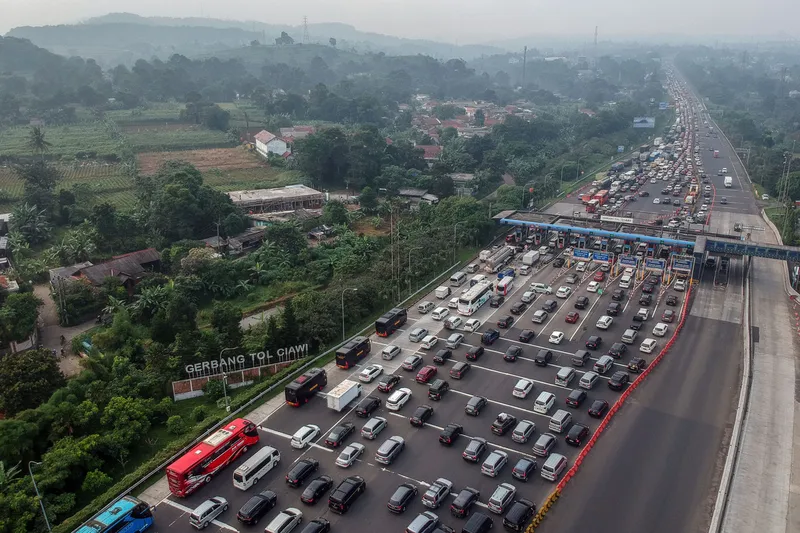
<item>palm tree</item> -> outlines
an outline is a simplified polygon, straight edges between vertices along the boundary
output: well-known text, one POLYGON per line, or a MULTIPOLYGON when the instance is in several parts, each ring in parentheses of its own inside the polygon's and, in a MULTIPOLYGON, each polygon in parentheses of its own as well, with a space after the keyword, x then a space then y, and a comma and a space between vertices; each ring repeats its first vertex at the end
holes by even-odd
POLYGON ((31 150, 34 153, 38 155, 43 159, 45 153, 48 152, 52 144, 46 140, 44 130, 39 126, 35 126, 30 129, 27 145, 31 150))
POLYGON ((0 487, 4 488, 8 486, 11 481, 19 475, 20 471, 19 464, 6 468, 4 461, 0 461, 0 487))
POLYGON ((141 293, 136 296, 136 301, 132 307, 140 316, 145 315, 153 316, 160 310, 166 309, 168 301, 169 291, 166 286, 155 286, 142 289, 141 293))
POLYGON ((121 310, 127 308, 126 303, 122 300, 111 296, 108 297, 107 305, 103 308, 102 313, 104 315, 112 315, 121 310))
POLYGON ((250 274, 251 279, 257 284, 261 284, 268 271, 264 264, 258 261, 249 268, 250 274))

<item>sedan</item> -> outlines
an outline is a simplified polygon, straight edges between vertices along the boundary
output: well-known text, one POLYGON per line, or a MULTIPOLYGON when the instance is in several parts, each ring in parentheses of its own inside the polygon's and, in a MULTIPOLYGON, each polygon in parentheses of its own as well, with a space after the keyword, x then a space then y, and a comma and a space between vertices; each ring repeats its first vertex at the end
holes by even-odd
POLYGON ((314 473, 319 468, 319 461, 312 458, 306 458, 298 461, 287 474, 285 477, 287 484, 294 487, 298 487, 302 485, 304 481, 314 473))
POLYGON ((330 447, 335 448, 339 447, 349 435, 353 433, 355 428, 354 424, 347 422, 336 426, 331 431, 325 440, 325 444, 330 447))
POLYGON ((421 383, 423 384, 427 383, 436 375, 438 370, 436 366, 431 365, 427 365, 420 370, 417 374, 415 379, 417 383, 421 383))
POLYGON ((555 331, 553 332, 552 332, 548 340, 549 343, 554 344, 560 344, 566 335, 563 332, 559 331, 555 331))
POLYGON ((655 288, 653 284, 647 282, 643 284, 642 288, 642 292, 646 294, 650 294, 653 293, 654 289, 655 288))
POLYGON ((347 468, 353 465, 358 457, 365 451, 365 446, 362 444, 357 442, 353 442, 343 449, 335 462, 339 467, 347 468))
POLYGON ((520 378, 516 384, 512 392, 512 395, 517 398, 525 399, 532 390, 533 390, 534 386, 533 382, 531 380, 524 378, 520 378))
POLYGON ((617 391, 621 390, 629 383, 630 377, 628 373, 623 371, 618 371, 613 374, 608 383, 608 387, 613 390, 617 391))
POLYGON ((575 324, 579 320, 580 316, 578 312, 574 311, 569 311, 565 317, 565 322, 571 324, 575 324))
POLYGON ((605 400, 600 399, 593 402, 588 412, 589 416, 596 418, 602 418, 608 409, 610 404, 605 400))
POLYGON ((503 357, 504 360, 508 362, 515 362, 517 358, 523 355, 523 352, 521 347, 515 345, 511 345, 506 351, 503 357))
POLYGON ((597 282, 603 282, 605 279, 605 273, 602 271, 598 271, 593 275, 593 280, 597 282))
POLYGON ((268 525, 265 530, 266 531, 288 533, 294 530, 299 525, 302 520, 303 515, 301 511, 295 508, 287 508, 279 513, 268 525))
POLYGON ((418 494, 418 490, 416 486, 410 483, 403 483, 394 492, 387 503, 387 507, 392 513, 399 514, 404 512, 418 494))
POLYGON ((402 366, 403 370, 411 371, 415 370, 423 362, 423 358, 419 355, 415 354, 409 356, 403 361, 402 366))
POLYGON ((566 404, 571 407, 578 407, 587 399, 587 394, 584 390, 580 389, 574 389, 569 394, 566 399, 566 404))
POLYGON ((510 327, 513 323, 514 321, 514 317, 509 315, 501 318, 497 321, 497 326, 502 329, 506 329, 510 327))
POLYGON ((584 296, 578 296, 574 304, 574 308, 577 309, 584 309, 589 306, 590 301, 588 297, 584 296))
POLYGON ((294 433, 291 439, 291 447, 298 449, 303 449, 320 434, 320 427, 310 424, 302 427, 294 433))
POLYGON ((535 431, 535 424, 528 420, 522 420, 517 424, 512 433, 512 441, 523 444, 528 441, 535 431))
POLYGON ((467 461, 475 463, 479 461, 487 450, 487 442, 485 439, 477 437, 473 437, 465 449, 462 453, 462 458, 467 461))
POLYGON ((395 387, 401 380, 400 376, 392 374, 382 376, 379 382, 377 389, 381 392, 387 393, 392 391, 395 387))
POLYGON ((389 410, 393 411, 397 411, 401 409, 410 399, 412 395, 412 391, 407 388, 401 388, 394 392, 387 400, 386 406, 389 410))
POLYGON ((677 306, 678 304, 678 297, 674 295, 668 295, 666 299, 666 305, 673 306, 677 306))
POLYGON ((566 298, 570 296, 572 292, 571 288, 566 286, 562 286, 557 290, 556 295, 559 298, 566 298))
POLYGON ((586 289, 588 292, 592 292, 594 293, 598 292, 599 286, 600 288, 600 283, 595 281, 592 281, 587 285, 586 289))
POLYGON ((519 341, 522 342, 527 343, 531 341, 535 336, 535 332, 531 330, 526 329, 521 332, 519 336, 519 341))
POLYGON ((514 304, 511 306, 510 311, 513 315, 519 315, 523 313, 527 308, 528 306, 526 303, 522 302, 518 302, 514 304))
POLYGON ((368 396, 361 401, 356 408, 355 413, 358 417, 365 418, 370 416, 373 411, 380 407, 381 403, 380 398, 373 396, 368 396))
POLYGON ((311 505, 315 504, 333 485, 333 479, 328 476, 324 475, 312 480, 303 492, 300 499, 304 503, 311 505))

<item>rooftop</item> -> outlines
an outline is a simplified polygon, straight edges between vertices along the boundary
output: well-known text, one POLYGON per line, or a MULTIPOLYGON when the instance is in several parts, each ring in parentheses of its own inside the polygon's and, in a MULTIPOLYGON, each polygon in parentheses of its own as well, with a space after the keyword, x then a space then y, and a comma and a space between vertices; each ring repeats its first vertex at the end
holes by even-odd
POLYGON ((296 198, 299 197, 309 197, 322 196, 322 193, 311 188, 301 184, 297 184, 278 188, 232 191, 227 193, 234 203, 240 202, 265 201, 282 199, 288 197, 296 198))

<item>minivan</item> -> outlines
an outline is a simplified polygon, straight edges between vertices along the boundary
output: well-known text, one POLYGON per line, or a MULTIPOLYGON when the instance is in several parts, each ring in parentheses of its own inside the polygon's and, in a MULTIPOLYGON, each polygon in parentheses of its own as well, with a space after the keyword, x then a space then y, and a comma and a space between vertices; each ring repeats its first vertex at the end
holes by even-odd
POLYGON ((631 329, 627 329, 623 334, 621 338, 622 342, 629 345, 634 343, 638 333, 636 330, 631 329))
POLYGON ((236 469, 233 474, 233 483, 235 487, 245 491, 257 483, 267 473, 280 462, 280 452, 275 448, 268 446, 264 446, 253 454, 250 458, 236 469))
POLYGON ((546 391, 542 391, 534 402, 534 411, 541 414, 546 414, 549 410, 554 404, 556 399, 555 395, 546 391))
POLYGON ((562 455, 553 452, 545 462, 541 469, 541 477, 550 481, 556 481, 560 475, 565 469, 567 466, 567 459, 562 455))
POLYGON ((471 263, 466 266, 465 271, 468 273, 472 274, 478 271, 479 267, 476 263, 471 263))
POLYGON ((531 520, 535 512, 535 506, 531 501, 524 499, 519 499, 513 503, 503 520, 503 526, 507 529, 514 531, 523 531, 525 527, 531 520))
POLYGON ((562 433, 567 430, 572 421, 572 416, 570 412, 563 410, 559 409, 551 418, 548 426, 551 431, 558 433, 562 433))
POLYGON ((461 530, 461 533, 488 533, 493 526, 493 520, 488 516, 480 512, 475 512, 464 525, 461 530))
POLYGON ((579 367, 583 367, 590 358, 590 354, 587 350, 581 349, 575 352, 571 359, 572 365, 579 367))
POLYGON ((605 374, 614 364, 614 358, 608 355, 604 355, 594 364, 593 371, 601 375, 605 374))
POLYGON ((587 390, 591 390, 595 384, 599 381, 599 375, 593 371, 589 371, 582 375, 579 381, 579 387, 587 390))
POLYGON ((449 309, 445 307, 437 307, 431 314, 432 318, 437 321, 441 321, 449 315, 449 309))
POLYGON ((568 387, 570 383, 575 377, 576 373, 574 369, 570 367, 562 367, 558 372, 555 379, 555 384, 564 387, 568 387))
POLYGON ((467 277, 466 273, 459 271, 455 273, 450 277, 450 286, 460 286, 466 281, 467 277))
POLYGON ((195 510, 191 512, 189 519, 190 524, 197 529, 203 529, 221 514, 228 509, 228 503, 225 498, 217 496, 209 499, 200 504, 195 510))
POLYGON ((426 314, 435 308, 435 304, 432 302, 428 301, 424 301, 419 304, 417 309, 420 314, 426 314))
POLYGON ((412 342, 419 342, 423 340, 428 334, 427 329, 423 328, 414 328, 409 334, 409 340, 412 342))

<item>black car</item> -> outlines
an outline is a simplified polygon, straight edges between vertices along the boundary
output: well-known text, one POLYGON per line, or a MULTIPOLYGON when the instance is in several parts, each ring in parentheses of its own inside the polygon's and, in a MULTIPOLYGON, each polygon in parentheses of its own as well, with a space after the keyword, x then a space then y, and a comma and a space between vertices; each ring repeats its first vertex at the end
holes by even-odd
POLYGON ((650 294, 642 294, 639 299, 639 305, 645 306, 649 306, 652 302, 652 295, 650 294))
POLYGON ((311 505, 315 504, 333 485, 333 480, 330 476, 322 475, 311 481, 303 492, 300 499, 304 503, 311 505))
POLYGON ((478 416, 480 412, 488 403, 487 399, 481 396, 472 396, 466 404, 465 409, 466 414, 474 416, 478 416))
POLYGON ((491 431, 495 434, 501 436, 505 435, 512 427, 516 425, 517 420, 515 416, 505 413, 500 413, 493 422, 491 426, 491 431))
POLYGON ((500 336, 500 332, 497 330, 491 328, 486 330, 483 334, 481 338, 481 343, 487 345, 492 345, 500 336))
POLYGON ((615 289, 612 293, 611 297, 613 301, 622 301, 625 297, 625 291, 622 289, 615 289))
POLYGON ((562 257, 557 257, 553 262, 553 267, 558 268, 562 267, 565 263, 565 259, 562 257))
POLYGON ((410 483, 403 483, 395 491, 387 502, 387 508, 393 513, 398 514, 403 513, 412 502, 418 493, 417 487, 410 483))
POLYGON ((595 350, 599 348, 602 343, 602 339, 600 336, 592 335, 586 341, 585 345, 587 349, 595 350))
POLYGON ((512 471, 512 476, 516 479, 525 482, 533 475, 538 466, 538 464, 536 460, 524 457, 517 462, 512 471))
POLYGON ((648 282, 647 282, 643 284, 642 288, 642 292, 646 294, 651 294, 654 290, 654 285, 648 282))
POLYGON ((615 342, 610 348, 606 354, 609 355, 615 359, 619 359, 624 356, 627 351, 627 345, 623 343, 619 342, 615 342))
POLYGON ((678 304, 678 300, 677 296, 673 295, 669 295, 666 299, 666 305, 673 306, 677 306, 678 304))
POLYGON ((589 437, 590 431, 588 427, 582 424, 576 423, 570 429, 565 439, 566 443, 575 446, 581 446, 585 440, 589 437))
POLYGON ((447 360, 451 359, 453 354, 450 349, 439 349, 433 358, 433 362, 440 365, 444 364, 447 360))
POLYGON ((589 416, 596 418, 602 418, 605 413, 609 407, 609 403, 605 400, 600 399, 593 402, 588 412, 589 416))
POLYGON ((258 521, 261 518, 273 508, 275 507, 277 500, 277 496, 272 490, 266 490, 251 497, 240 509, 237 514, 237 520, 248 525, 255 525, 258 521))
POLYGON ((421 427, 430 419, 434 412, 434 409, 430 405, 425 404, 418 406, 409 420, 411 425, 417 427, 421 427))
POLYGON ((355 413, 358 417, 365 418, 370 416, 372 412, 379 408, 381 404, 381 400, 374 396, 368 396, 361 401, 356 408, 355 413))
POLYGON ((475 463, 480 461, 487 449, 486 440, 478 437, 473 437, 462 453, 462 458, 467 461, 475 463))
POLYGON ((468 373, 471 368, 470 363, 458 361, 451 368, 449 372, 450 377, 454 379, 462 379, 465 374, 468 373))
POLYGON ((541 309, 548 312, 552 312, 556 310, 557 306, 557 302, 553 300, 546 300, 543 304, 541 309))
POLYGON ((589 306, 590 301, 588 297, 584 296, 580 296, 575 299, 574 308, 579 309, 584 309, 589 306))
POLYGON ((624 371, 618 371, 613 374, 608 383, 608 387, 613 390, 618 391, 623 389, 630 381, 630 377, 628 373, 624 371))
POLYGON ((330 522, 324 518, 320 517, 310 521, 300 533, 329 533, 331 529, 330 522))
POLYGON ((349 435, 353 433, 355 426, 353 423, 343 423, 333 428, 325 440, 325 444, 330 447, 335 448, 339 447, 349 435))
POLYGON ((508 362, 514 362, 519 357, 523 355, 523 352, 521 347, 515 345, 511 345, 506 351, 503 357, 504 360, 508 362))
POLYGON ((514 531, 523 531, 528 523, 530 522, 536 512, 535 505, 531 501, 524 499, 520 499, 513 502, 503 519, 503 525, 506 529, 514 531))
POLYGON ((446 426, 440 433, 439 438, 440 443, 447 446, 451 446, 458 438, 463 432, 463 427, 459 424, 451 423, 446 426))
POLYGON ((527 308, 528 307, 526 303, 521 301, 516 303, 511 306, 510 311, 513 315, 519 315, 523 313, 527 308))
POLYGON ((577 388, 579 389, 573 389, 567 397, 566 400, 566 404, 571 407, 579 407, 584 402, 587 397, 587 393, 583 389, 577 388))
POLYGON ((286 475, 285 477, 287 484, 293 487, 298 487, 302 485, 304 481, 316 471, 319 467, 319 461, 312 458, 305 458, 298 461, 286 475))
POLYGON ((384 374, 380 379, 378 383, 377 389, 382 392, 386 392, 387 393, 392 391, 396 385, 400 382, 401 378, 400 376, 392 374, 384 374))
POLYGON ((485 350, 483 346, 473 346, 468 349, 465 356, 467 360, 476 361, 484 354, 485 350))
POLYGON ((617 302, 610 302, 606 310, 607 315, 612 316, 618 316, 620 313, 622 309, 621 304, 617 302))
POLYGON ((467 487, 462 489, 453 501, 450 507, 450 511, 453 516, 457 518, 462 518, 469 515, 471 507, 478 501, 480 493, 475 488, 467 487))
POLYGON ((535 364, 538 366, 546 367, 552 359, 553 355, 552 351, 544 349, 541 349, 537 354, 534 359, 535 364))
POLYGON ((502 329, 506 329, 510 327, 514 322, 514 317, 509 315, 507 316, 501 317, 497 322, 497 326, 502 329))
POLYGON ((629 371, 634 373, 638 373, 642 371, 647 368, 647 363, 645 359, 641 357, 633 357, 627 366, 629 371))
POLYGON ((360 476, 354 475, 346 478, 333 490, 329 497, 328 506, 334 512, 341 514, 346 513, 352 505, 366 489, 366 481, 360 476))
POLYGON ((519 337, 519 341, 522 342, 527 343, 531 341, 535 336, 535 332, 531 330, 526 329, 521 332, 519 337))
POLYGON ((505 299, 506 298, 502 295, 496 295, 491 298, 489 303, 491 308, 498 308, 504 303, 505 299))

